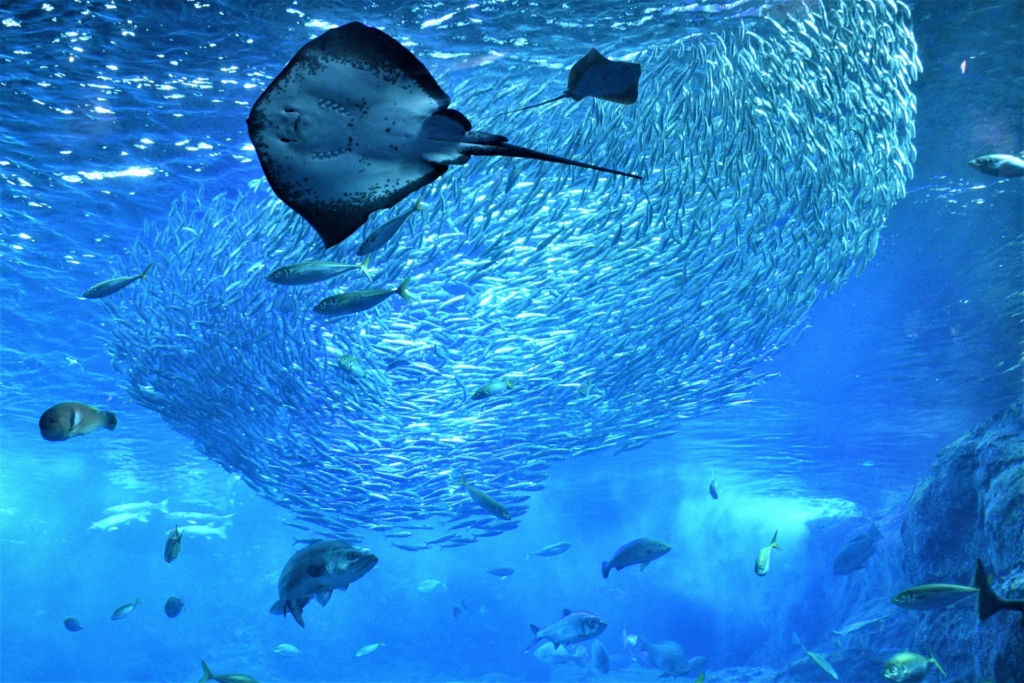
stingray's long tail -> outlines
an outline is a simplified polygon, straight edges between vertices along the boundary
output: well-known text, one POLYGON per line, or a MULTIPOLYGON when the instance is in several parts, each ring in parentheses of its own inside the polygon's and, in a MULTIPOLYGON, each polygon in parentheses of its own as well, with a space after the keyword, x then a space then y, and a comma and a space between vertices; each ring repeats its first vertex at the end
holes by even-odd
POLYGON ((589 164, 558 156, 536 151, 531 149, 510 144, 502 141, 485 144, 476 144, 462 148, 462 152, 475 156, 501 156, 539 160, 595 170, 636 179, 643 180, 642 176, 600 166, 589 164))
POLYGON ((509 111, 506 114, 511 114, 539 107, 556 102, 560 100, 568 98, 568 94, 563 93, 562 95, 545 101, 509 111))

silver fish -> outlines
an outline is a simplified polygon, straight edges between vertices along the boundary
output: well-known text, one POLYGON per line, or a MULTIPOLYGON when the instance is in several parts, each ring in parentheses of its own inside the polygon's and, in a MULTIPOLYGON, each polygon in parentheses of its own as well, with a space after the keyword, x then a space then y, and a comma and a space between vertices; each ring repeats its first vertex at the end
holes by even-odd
POLYGON ((355 357, 350 354, 344 354, 338 357, 338 365, 350 375, 355 378, 360 379, 365 377, 366 373, 365 369, 359 361, 355 357))
POLYGON ((137 598, 134 603, 127 603, 116 608, 111 617, 111 620, 119 620, 124 618, 134 610, 137 605, 141 604, 141 600, 137 598))
POLYGON ((372 232, 363 241, 357 251, 358 255, 362 256, 366 256, 378 250, 384 246, 392 239, 399 229, 413 213, 424 210, 422 203, 418 199, 411 209, 389 220, 381 226, 372 232))
POLYGON ((471 498, 482 508, 496 517, 506 520, 511 520, 511 515, 508 509, 487 493, 467 483, 464 474, 460 482, 466 489, 469 493, 471 498))
POLYGON ((491 381, 477 388, 471 395, 472 400, 478 400, 489 397, 515 387, 517 380, 514 378, 506 376, 491 381))
POLYGON ((552 544, 545 547, 538 551, 526 554, 526 560, 533 556, 552 557, 566 552, 571 546, 571 544, 563 542, 552 544))
POLYGON ((378 649, 379 647, 384 646, 384 642, 380 640, 380 642, 367 645, 361 648, 355 652, 354 657, 361 657, 371 653, 378 649))
POLYGON ((107 280, 99 283, 89 288, 81 295, 83 298, 96 299, 107 297, 121 290, 136 281, 145 277, 153 265, 149 264, 140 274, 132 276, 120 277, 107 280))
POLYGON ((755 562, 755 573, 759 576, 763 576, 767 574, 769 570, 770 554, 772 549, 776 549, 781 550, 781 547, 776 543, 778 532, 776 531, 769 545, 762 548, 757 555, 755 562))
POLYGON ((353 265, 327 261, 310 261, 279 267, 268 275, 267 279, 274 284, 290 286, 310 284, 323 281, 354 270, 360 270, 369 280, 373 279, 368 270, 369 257, 359 264, 353 265))
POLYGON ((334 295, 324 299, 314 306, 314 311, 323 315, 334 316, 351 314, 367 310, 378 305, 394 294, 398 294, 408 303, 413 303, 407 291, 411 278, 407 277, 395 290, 361 290, 334 295))
POLYGON ((978 157, 968 162, 971 167, 983 173, 994 176, 1007 178, 1024 177, 1024 158, 1015 155, 999 154, 991 154, 978 157))
POLYGON ((907 589, 902 591, 892 598, 891 602, 906 609, 923 610, 939 609, 953 604, 965 598, 978 595, 979 589, 973 587, 950 584, 926 584, 907 589))
POLYGON ((817 653, 812 652, 805 647, 798 636, 794 631, 793 637, 794 643, 801 647, 807 656, 834 680, 839 680, 839 675, 825 657, 817 653))
POLYGON ((573 612, 568 609, 563 609, 563 617, 542 630, 531 623, 530 627, 534 634, 534 638, 526 648, 527 653, 537 644, 545 639, 556 645, 573 644, 597 637, 607 626, 605 621, 593 614, 585 612, 573 612))
POLYGON ((945 672, 932 655, 927 658, 914 652, 906 651, 896 654, 884 663, 883 676, 887 679, 896 683, 916 683, 923 680, 927 676, 929 664, 933 664, 945 676, 945 672))

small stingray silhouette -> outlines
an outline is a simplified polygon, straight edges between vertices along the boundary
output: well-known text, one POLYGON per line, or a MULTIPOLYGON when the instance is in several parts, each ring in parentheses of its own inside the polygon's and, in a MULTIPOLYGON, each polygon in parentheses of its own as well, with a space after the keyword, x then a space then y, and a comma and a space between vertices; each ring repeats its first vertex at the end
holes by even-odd
POLYGON ((554 98, 508 112, 513 113, 542 106, 567 98, 579 101, 586 97, 591 97, 626 105, 636 103, 638 96, 638 84, 641 72, 641 64, 615 61, 607 59, 592 47, 589 52, 570 69, 567 88, 562 94, 554 98))

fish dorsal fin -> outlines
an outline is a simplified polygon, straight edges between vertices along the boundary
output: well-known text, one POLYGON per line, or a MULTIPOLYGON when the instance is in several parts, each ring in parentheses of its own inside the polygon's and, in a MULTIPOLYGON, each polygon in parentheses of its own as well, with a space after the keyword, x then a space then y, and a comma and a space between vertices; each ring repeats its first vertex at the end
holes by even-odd
POLYGON ((539 632, 539 627, 533 624, 530 624, 530 627, 531 631, 535 634, 539 632))
POLYGON ((568 616, 570 613, 571 615, 571 610, 567 608, 564 608, 563 611, 563 616, 568 616))

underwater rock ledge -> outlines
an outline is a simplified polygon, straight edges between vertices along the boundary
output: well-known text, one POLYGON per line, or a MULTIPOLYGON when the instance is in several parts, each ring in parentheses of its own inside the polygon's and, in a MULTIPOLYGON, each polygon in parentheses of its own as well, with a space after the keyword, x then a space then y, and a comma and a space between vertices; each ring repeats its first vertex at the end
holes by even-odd
MULTIPOLYGON (((975 559, 980 557, 994 577, 992 584, 996 592, 1006 598, 1024 598, 1024 398, 940 451, 931 476, 919 483, 910 498, 902 528, 905 551, 903 567, 912 585, 937 582, 971 585, 975 559)), ((976 613, 957 608, 924 612, 908 648, 925 654, 932 648, 952 680, 993 680, 998 683, 1024 680, 1024 627, 1017 612, 1002 612, 979 624, 976 613)))

